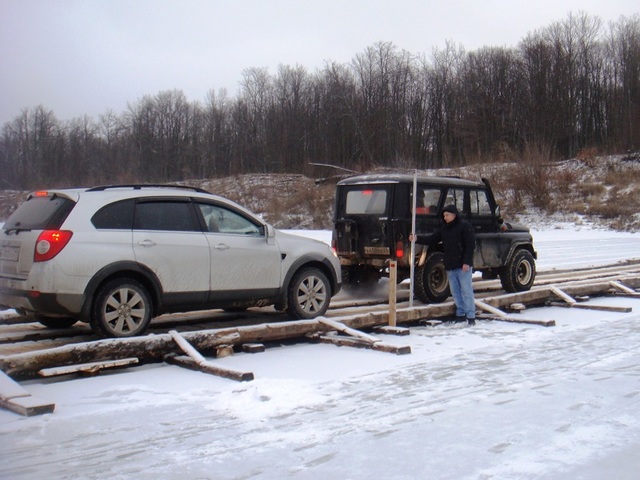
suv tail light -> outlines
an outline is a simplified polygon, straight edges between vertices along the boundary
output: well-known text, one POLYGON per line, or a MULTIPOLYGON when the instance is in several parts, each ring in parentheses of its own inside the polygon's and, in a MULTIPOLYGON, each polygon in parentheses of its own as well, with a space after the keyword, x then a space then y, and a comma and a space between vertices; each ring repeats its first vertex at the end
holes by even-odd
POLYGON ((67 245, 73 234, 73 232, 64 230, 44 230, 37 238, 34 254, 34 262, 38 262, 47 261, 53 258, 67 245))
POLYGON ((396 258, 402 258, 404 255, 404 246, 402 241, 397 241, 396 244, 396 258))

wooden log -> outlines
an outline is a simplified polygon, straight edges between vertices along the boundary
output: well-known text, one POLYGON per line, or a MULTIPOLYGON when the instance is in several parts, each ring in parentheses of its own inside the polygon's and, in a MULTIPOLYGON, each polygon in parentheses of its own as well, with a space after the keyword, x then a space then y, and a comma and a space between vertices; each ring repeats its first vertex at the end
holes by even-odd
MULTIPOLYGON (((240 381, 250 381, 254 379, 253 373, 249 372, 238 372, 220 367, 207 360, 183 337, 176 330, 171 330, 169 333, 173 339, 188 356, 191 361, 182 361, 178 359, 174 364, 178 365, 223 377, 240 381)), ((217 350, 224 348, 228 349, 230 345, 220 345, 217 350)), ((224 356, 230 355, 227 352, 224 356)), ((177 358, 169 356, 168 358, 177 358)))
POLYGON ((240 372, 224 368, 214 365, 210 362, 199 363, 189 356, 183 356, 169 355, 164 359, 167 363, 189 369, 202 372, 237 381, 250 381, 254 380, 254 374, 251 372, 240 372))
POLYGON ((632 289, 626 286, 619 282, 615 281, 609 281, 610 285, 619 290, 625 293, 633 294, 637 294, 639 292, 636 292, 632 289))
POLYGON ((169 333, 173 339, 188 356, 198 363, 205 363, 208 361, 195 349, 175 330, 171 330, 169 333))
POLYGON ((624 313, 628 313, 632 312, 632 307, 624 307, 610 306, 600 305, 578 304, 580 303, 573 304, 569 304, 558 302, 549 302, 549 306, 561 307, 566 308, 581 309, 612 312, 624 313))
MULTIPOLYGON (((109 339, 63 346, 37 352, 29 352, 0 357, 0 369, 17 379, 35 378, 39 369, 94 361, 138 357, 141 363, 162 362, 168 353, 182 353, 179 347, 168 334, 161 334, 123 339, 109 339)), ((271 323, 258 325, 211 330, 205 330, 183 333, 184 337, 197 349, 202 352, 215 352, 215 348, 220 345, 240 345, 244 343, 259 343, 301 339, 310 333, 326 331, 326 326, 315 320, 301 320, 289 322, 271 323)), ((499 295, 492 297, 483 298, 483 302, 496 308, 506 307, 516 301, 527 305, 540 305, 557 297, 546 288, 535 288, 530 291, 499 295)), ((455 307, 452 302, 397 310, 397 324, 412 324, 424 319, 433 319, 455 314, 455 307)), ((332 319, 354 329, 363 329, 388 324, 388 314, 383 311, 332 319)), ((593 295, 604 294, 612 287, 608 281, 574 284, 563 286, 563 291, 570 295, 593 295)), ((624 275, 618 278, 626 284, 635 288, 640 287, 640 275, 624 275)))
POLYGON ((506 317, 507 315, 506 313, 486 303, 476 299, 477 300, 474 300, 475 305, 481 309, 482 310, 487 311, 497 316, 506 317))
POLYGON ((319 322, 328 326, 338 331, 358 338, 369 343, 375 343, 381 340, 377 338, 349 327, 341 323, 321 316, 318 320, 319 322))
POLYGON ((551 284, 548 288, 568 304, 573 305, 577 303, 575 299, 568 295, 564 292, 555 286, 551 284))
POLYGON ((43 401, 38 398, 31 395, 28 391, 3 372, 0 372, 0 407, 6 409, 24 416, 30 416, 44 414, 53 412, 55 408, 55 404, 49 402, 43 401))
MULTIPOLYGON (((174 353, 182 353, 182 351, 169 334, 161 334, 142 337, 115 339, 108 339, 62 346, 45 350, 28 352, 0 357, 0 369, 16 379, 24 379, 37 377, 37 372, 44 368, 48 368, 107 360, 114 360, 133 357, 138 357, 141 363, 162 362, 167 354, 174 353)), ((242 337, 235 329, 213 330, 184 333, 185 338, 189 339, 199 349, 205 351, 212 351, 219 345, 256 341, 260 338, 264 338, 265 326, 242 337)), ((276 333, 273 338, 289 338, 275 326, 276 333)), ((298 332, 297 327, 287 331, 298 332)), ((308 329, 301 329, 306 333, 308 329)))
POLYGON ((48 377, 65 375, 75 373, 96 374, 105 369, 120 368, 138 364, 139 360, 135 357, 117 360, 95 362, 59 367, 45 368, 38 371, 38 374, 43 377, 48 377))

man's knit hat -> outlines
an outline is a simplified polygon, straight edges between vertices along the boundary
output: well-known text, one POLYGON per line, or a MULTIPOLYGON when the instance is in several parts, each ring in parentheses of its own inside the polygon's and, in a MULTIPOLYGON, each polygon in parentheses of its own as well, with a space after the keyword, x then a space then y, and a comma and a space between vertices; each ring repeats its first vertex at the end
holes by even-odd
POLYGON ((448 205, 443 208, 443 213, 445 212, 449 212, 454 214, 458 217, 459 213, 455 205, 451 204, 452 205, 448 205))

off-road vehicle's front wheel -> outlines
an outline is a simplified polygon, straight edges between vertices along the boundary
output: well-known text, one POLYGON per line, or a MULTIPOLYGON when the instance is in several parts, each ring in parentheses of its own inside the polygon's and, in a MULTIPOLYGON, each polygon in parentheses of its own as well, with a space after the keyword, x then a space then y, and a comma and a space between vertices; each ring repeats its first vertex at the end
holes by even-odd
POLYGON ((522 249, 518 249, 505 266, 501 268, 499 275, 503 289, 509 293, 528 291, 532 286, 534 282, 536 274, 535 260, 532 254, 528 250, 522 249))
POLYGON ((418 299, 424 303, 443 303, 450 295, 450 291, 444 263, 444 256, 442 252, 432 252, 427 258, 423 266, 417 268, 415 276, 415 291, 418 299))

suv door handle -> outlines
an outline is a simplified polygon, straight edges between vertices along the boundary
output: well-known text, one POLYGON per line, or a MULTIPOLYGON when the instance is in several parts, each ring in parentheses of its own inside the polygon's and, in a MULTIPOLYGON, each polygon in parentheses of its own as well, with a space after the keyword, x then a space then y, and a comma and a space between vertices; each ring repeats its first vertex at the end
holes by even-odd
POLYGON ((154 241, 147 239, 138 242, 138 245, 145 247, 155 246, 156 244, 154 241))
POLYGON ((215 245, 214 248, 218 250, 226 250, 230 248, 227 244, 221 243, 219 243, 215 245))

